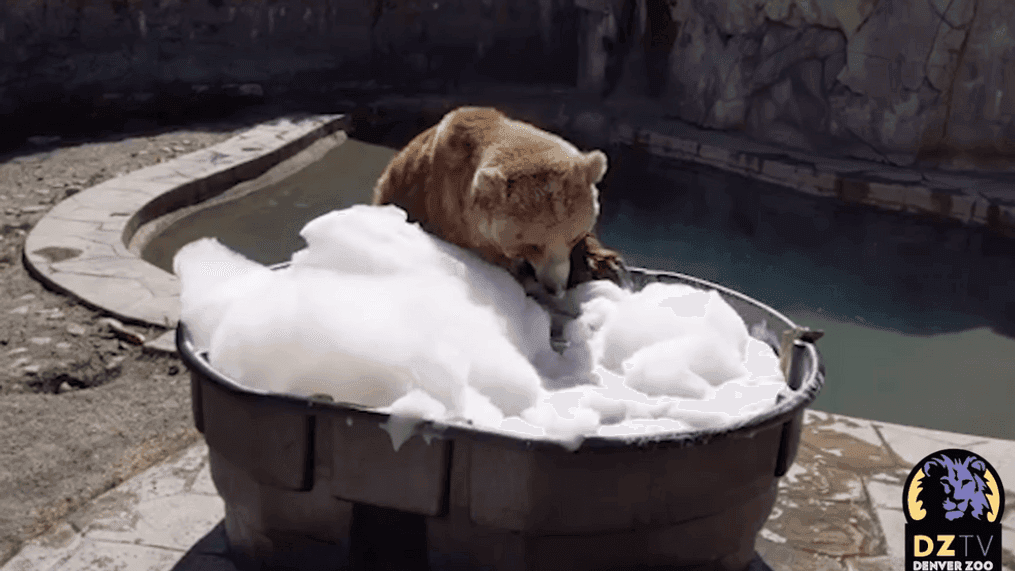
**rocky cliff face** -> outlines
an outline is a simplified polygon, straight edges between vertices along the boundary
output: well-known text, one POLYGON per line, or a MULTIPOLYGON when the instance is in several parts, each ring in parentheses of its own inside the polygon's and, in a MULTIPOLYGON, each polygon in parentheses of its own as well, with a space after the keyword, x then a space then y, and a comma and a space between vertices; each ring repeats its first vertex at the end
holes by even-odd
POLYGON ((600 96, 646 103, 641 107, 706 128, 739 130, 789 148, 834 152, 899 164, 944 158, 954 167, 998 165, 997 159, 1015 155, 1015 4, 1009 0, 527 0, 56 0, 0 0, 0 114, 16 112, 27 104, 94 98, 99 104, 144 103, 145 99, 173 87, 190 93, 225 86, 246 95, 320 91, 324 82, 375 81, 416 90, 456 90, 464 83, 494 78, 555 89, 568 84, 600 96))
POLYGON ((902 164, 944 152, 974 165, 976 161, 1015 151, 1015 6, 1010 0, 597 0, 580 0, 590 24, 585 30, 581 84, 588 89, 627 96, 652 93, 653 79, 661 102, 686 121, 705 127, 745 130, 758 137, 793 147, 812 149, 852 142, 858 154, 902 164), (624 59, 626 68, 613 83, 600 60, 624 59), (659 59, 665 60, 661 79, 659 59))

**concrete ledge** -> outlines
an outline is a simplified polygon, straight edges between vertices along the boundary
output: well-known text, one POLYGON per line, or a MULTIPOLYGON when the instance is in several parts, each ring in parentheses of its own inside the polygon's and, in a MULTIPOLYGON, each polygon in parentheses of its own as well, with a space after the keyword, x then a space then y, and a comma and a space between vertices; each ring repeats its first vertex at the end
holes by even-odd
POLYGON ((816 157, 797 161, 785 156, 769 158, 763 153, 725 148, 626 124, 618 124, 611 133, 610 142, 642 147, 652 154, 710 166, 818 196, 835 197, 847 203, 863 204, 891 211, 901 211, 986 227, 1007 237, 1015 237, 1015 178, 1009 183, 996 181, 977 174, 954 174, 925 176, 919 171, 911 171, 864 161, 826 160, 816 157), (979 191, 981 187, 995 190, 988 197, 979 191))
POLYGON ((176 277, 148 263, 129 250, 127 245, 137 228, 148 221, 183 207, 198 203, 220 194, 237 183, 254 178, 323 137, 340 129, 343 123, 342 115, 320 115, 300 118, 285 118, 258 126, 220 144, 156 165, 133 172, 87 189, 59 203, 42 218, 27 237, 24 252, 26 266, 37 279, 119 319, 173 328, 179 316, 179 285, 176 277))

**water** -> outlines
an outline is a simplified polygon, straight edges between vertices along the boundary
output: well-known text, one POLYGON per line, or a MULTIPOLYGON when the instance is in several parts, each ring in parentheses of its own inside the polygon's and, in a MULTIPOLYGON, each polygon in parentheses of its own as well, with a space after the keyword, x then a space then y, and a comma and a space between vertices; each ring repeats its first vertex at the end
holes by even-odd
POLYGON ((152 239, 141 251, 142 257, 166 271, 172 272, 172 257, 181 247, 202 237, 213 236, 230 248, 262 264, 272 264, 288 261, 292 253, 307 246, 298 233, 306 223, 331 210, 345 208, 354 204, 371 202, 374 183, 395 152, 389 148, 348 140, 325 154, 321 160, 311 164, 282 181, 269 183, 261 190, 247 194, 237 199, 196 210, 179 219, 152 239))
MULTIPOLYGON (((599 232, 604 243, 621 251, 632 265, 677 271, 721 283, 767 303, 799 323, 827 332, 818 343, 827 369, 827 383, 813 408, 866 418, 1015 440, 1011 410, 1015 397, 1015 322, 1015 263, 1001 253, 1013 245, 979 230, 839 204, 709 169, 612 150, 610 171, 601 186, 603 206, 599 232)), ((373 183, 393 154, 391 149, 351 140, 293 177, 236 200, 191 213, 162 232, 142 251, 146 259, 167 270, 177 248, 202 236, 215 236, 228 246, 265 265, 283 261, 305 245, 297 233, 306 222, 327 211, 370 200, 373 183)))
POLYGON ((622 251, 631 264, 683 272, 723 284, 769 304, 797 322, 827 332, 818 343, 827 371, 827 384, 812 407, 820 410, 923 427, 1012 439, 1015 434, 1011 411, 1015 398, 1015 265, 1011 256, 1012 243, 961 225, 932 223, 915 217, 847 206, 709 169, 647 157, 634 152, 616 155, 603 187, 600 232, 603 242, 622 251))

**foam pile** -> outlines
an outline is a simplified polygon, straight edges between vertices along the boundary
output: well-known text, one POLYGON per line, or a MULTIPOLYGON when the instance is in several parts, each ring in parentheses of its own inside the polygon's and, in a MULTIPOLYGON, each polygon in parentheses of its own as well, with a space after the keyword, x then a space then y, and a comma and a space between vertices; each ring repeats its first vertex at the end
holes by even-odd
MULTIPOLYGON (((722 426, 770 408, 785 385, 775 354, 768 345, 749 336, 742 318, 715 292, 674 284, 651 284, 635 294, 606 281, 590 282, 569 290, 565 302, 581 312, 563 328, 569 347, 560 355, 550 345, 551 314, 529 297, 509 273, 406 222, 404 210, 390 206, 358 206, 329 213, 309 222, 301 233, 309 246, 293 255, 289 267, 274 271, 245 258, 208 237, 190 244, 177 252, 173 268, 181 280, 181 316, 198 351, 207 350, 212 367, 253 390, 308 396, 317 394, 390 412, 394 418, 466 422, 488 430, 555 439, 575 448, 585 435, 632 435, 722 426)), ((409 432, 391 433, 396 448, 409 432)))

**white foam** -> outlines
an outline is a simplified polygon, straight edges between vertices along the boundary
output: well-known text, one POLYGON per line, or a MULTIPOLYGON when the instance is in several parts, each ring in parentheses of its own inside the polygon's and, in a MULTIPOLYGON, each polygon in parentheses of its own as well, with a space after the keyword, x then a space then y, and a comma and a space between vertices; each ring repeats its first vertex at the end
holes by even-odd
POLYGON ((289 268, 272 271, 207 238, 180 249, 173 266, 181 280, 181 316, 199 350, 208 348, 211 365, 237 382, 259 390, 303 396, 324 393, 339 401, 377 408, 393 416, 385 425, 397 450, 424 419, 467 423, 481 429, 528 437, 553 439, 573 448, 587 435, 622 436, 722 427, 770 408, 785 385, 771 347, 749 336, 743 320, 717 293, 682 285, 655 283, 634 294, 606 281, 585 283, 567 292, 562 304, 580 315, 563 327, 569 345, 562 355, 553 351, 549 341, 550 313, 530 298, 509 273, 406 222, 405 212, 395 206, 357 206, 327 214, 308 223, 301 233, 309 247, 294 254, 289 268))

